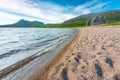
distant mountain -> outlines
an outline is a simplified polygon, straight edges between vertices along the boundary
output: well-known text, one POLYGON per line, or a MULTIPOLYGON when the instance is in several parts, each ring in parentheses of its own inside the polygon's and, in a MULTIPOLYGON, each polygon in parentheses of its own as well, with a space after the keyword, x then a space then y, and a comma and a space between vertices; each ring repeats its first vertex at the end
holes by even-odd
POLYGON ((37 25, 44 25, 44 23, 43 22, 33 21, 28 21, 23 19, 17 22, 17 23, 6 25, 0 25, 0 27, 31 27, 37 25))

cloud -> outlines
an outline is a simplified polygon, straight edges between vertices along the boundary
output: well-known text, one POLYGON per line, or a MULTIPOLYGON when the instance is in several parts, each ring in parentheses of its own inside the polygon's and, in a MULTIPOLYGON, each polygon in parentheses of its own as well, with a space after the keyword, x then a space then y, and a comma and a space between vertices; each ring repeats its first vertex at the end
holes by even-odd
POLYGON ((79 14, 77 13, 86 14, 98 11, 98 10, 101 11, 103 7, 110 3, 111 2, 101 2, 96 0, 92 0, 94 1, 88 2, 86 3, 78 6, 74 9, 74 13, 79 14))
POLYGON ((88 2, 87 3, 77 6, 74 10, 74 12, 77 12, 78 11, 89 7, 98 2, 96 0, 92 0, 94 1, 88 2))
POLYGON ((86 3, 75 7, 71 6, 66 6, 68 7, 63 6, 53 3, 45 1, 39 0, 10 0, 12 1, 8 0, 1 0, 0 3, 0 15, 1 19, 0 20, 2 19, 6 19, 7 22, 11 22, 22 19, 32 20, 36 20, 45 22, 46 23, 58 23, 62 22, 66 20, 82 14, 87 14, 92 12, 93 9, 94 11, 98 9, 100 9, 104 6, 108 4, 106 1, 106 3, 102 3, 95 0, 86 3), (9 20, 11 21, 7 21, 7 19, 9 20))
POLYGON ((61 6, 54 4, 46 2, 39 1, 39 3, 33 3, 33 2, 31 3, 30 1, 22 0, 11 0, 13 1, 5 0, 1 0, 1 4, 3 5, 0 5, 0 9, 1 9, 0 11, 4 12, 6 15, 6 13, 8 14, 17 16, 23 18, 21 17, 25 17, 26 20, 27 17, 32 18, 34 19, 32 20, 36 19, 40 19, 38 20, 50 23, 57 22, 55 23, 60 22, 61 22, 69 18, 71 18, 75 16, 71 14, 65 14, 61 11, 64 11, 65 8, 61 6), (9 5, 11 6, 8 6, 9 5))
POLYGON ((15 15, 8 13, 0 12, 0 22, 1 26, 3 24, 9 24, 14 23, 19 20, 22 19, 31 20, 29 21, 35 20, 39 21, 39 19, 35 19, 28 17, 15 15))

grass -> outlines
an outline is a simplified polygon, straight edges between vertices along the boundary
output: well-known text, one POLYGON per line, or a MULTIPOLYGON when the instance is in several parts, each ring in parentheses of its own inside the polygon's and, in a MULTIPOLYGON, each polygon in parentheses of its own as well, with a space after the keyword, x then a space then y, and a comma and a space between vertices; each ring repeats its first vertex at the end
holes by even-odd
POLYGON ((48 24, 44 25, 40 26, 42 25, 36 25, 32 27, 46 28, 77 28, 78 26, 83 27, 85 27, 86 23, 84 22, 69 22, 71 23, 67 23, 55 24, 48 24))
MULTIPOLYGON (((80 28, 89 27, 87 26, 86 25, 83 21, 83 23, 77 22, 70 22, 72 23, 68 23, 56 24, 52 24, 40 25, 32 26, 35 28, 80 28)), ((108 23, 98 25, 94 25, 98 27, 99 26, 107 26, 105 27, 110 26, 115 26, 120 25, 120 22, 106 22, 108 23)))
POLYGON ((101 24, 101 26, 115 26, 120 25, 120 22, 107 22, 109 23, 101 24))

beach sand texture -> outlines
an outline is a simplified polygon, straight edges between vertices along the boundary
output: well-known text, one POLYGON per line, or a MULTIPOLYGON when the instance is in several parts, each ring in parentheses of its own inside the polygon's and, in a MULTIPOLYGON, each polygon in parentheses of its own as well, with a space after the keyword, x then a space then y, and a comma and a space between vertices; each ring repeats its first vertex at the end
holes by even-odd
POLYGON ((78 32, 64 48, 50 61, 44 66, 31 76, 30 76, 28 80, 120 80, 120 28, 103 28, 99 27, 101 28, 80 28, 78 32))

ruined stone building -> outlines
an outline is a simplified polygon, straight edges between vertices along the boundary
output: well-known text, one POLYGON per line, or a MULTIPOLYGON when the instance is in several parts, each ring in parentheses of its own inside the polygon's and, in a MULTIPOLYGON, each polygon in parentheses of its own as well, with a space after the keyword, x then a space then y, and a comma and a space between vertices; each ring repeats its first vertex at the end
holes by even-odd
POLYGON ((87 26, 90 26, 102 24, 106 22, 104 17, 102 16, 96 16, 91 19, 88 19, 87 24, 87 26))

